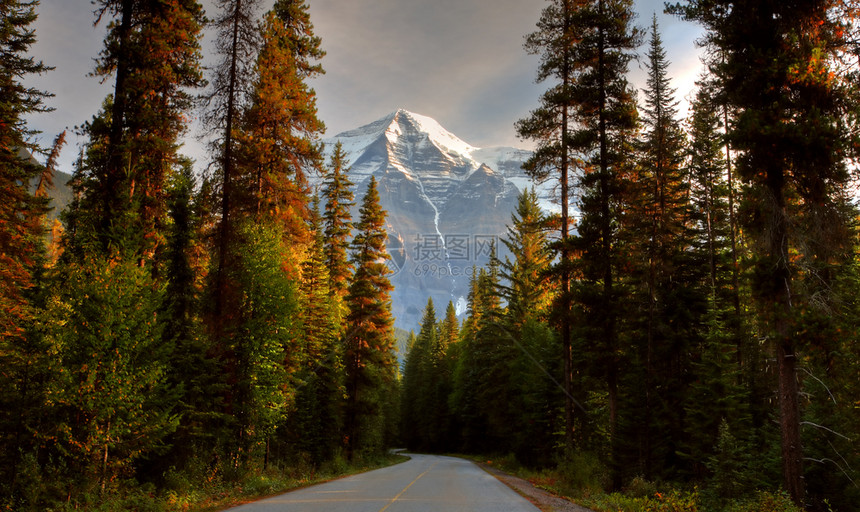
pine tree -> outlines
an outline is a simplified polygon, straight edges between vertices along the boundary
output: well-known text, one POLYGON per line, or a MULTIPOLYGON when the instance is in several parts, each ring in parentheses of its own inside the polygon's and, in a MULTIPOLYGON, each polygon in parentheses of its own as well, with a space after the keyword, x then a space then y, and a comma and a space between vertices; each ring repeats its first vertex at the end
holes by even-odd
POLYGON ((309 64, 309 59, 320 59, 324 53, 319 49, 320 40, 314 37, 304 3, 293 0, 278 0, 266 17, 260 32, 262 42, 254 70, 256 77, 248 108, 243 114, 236 133, 237 155, 235 209, 258 219, 267 218, 277 223, 290 243, 302 248, 311 242, 311 235, 308 231, 308 173, 321 173, 322 161, 321 144, 316 140, 325 127, 316 115, 315 93, 305 81, 323 72, 321 66, 309 64), (250 196, 244 199, 242 192, 250 196))
POLYGON ((778 388, 784 484, 796 504, 805 503, 797 364, 805 345, 800 315, 806 307, 827 302, 824 292, 844 260, 853 231, 848 227, 846 187, 849 177, 845 159, 852 155, 855 142, 852 132, 842 129, 856 107, 856 82, 854 76, 841 72, 839 61, 852 53, 851 27, 856 18, 856 8, 837 0, 798 4, 775 2, 760 3, 730 1, 692 2, 676 10, 704 25, 708 32, 706 38, 716 57, 709 65, 720 81, 720 93, 728 107, 738 114, 728 136, 739 154, 736 169, 748 186, 744 199, 746 234, 751 238, 755 264, 754 290, 766 336, 771 340, 778 364, 778 388))
POLYGON ((339 315, 329 288, 330 279, 325 257, 322 221, 319 210, 319 200, 315 199, 311 215, 311 229, 314 234, 314 242, 303 265, 301 286, 302 336, 304 357, 298 378, 299 382, 296 398, 296 412, 289 422, 290 435, 297 440, 299 450, 308 454, 314 464, 318 465, 333 458, 338 448, 342 417, 341 413, 343 365, 339 341, 340 332, 339 315))
POLYGON ((349 312, 346 318, 345 357, 347 401, 345 415, 345 430, 347 442, 347 455, 351 458, 364 452, 375 452, 383 448, 380 435, 387 419, 382 415, 385 396, 393 389, 396 372, 394 352, 393 321, 391 313, 390 293, 393 288, 388 278, 389 270, 385 263, 390 257, 385 250, 385 211, 380 208, 376 179, 372 176, 360 210, 359 222, 355 225, 356 233, 351 245, 352 262, 356 269, 345 300, 349 312))
POLYGON ((200 43, 204 12, 197 0, 141 3, 130 0, 98 0, 98 22, 107 15, 117 19, 109 25, 104 47, 94 74, 102 77, 115 76, 114 91, 110 104, 110 115, 104 117, 103 153, 99 158, 88 161, 90 178, 86 189, 94 215, 95 230, 103 254, 119 249, 131 251, 141 262, 153 262, 165 241, 167 214, 167 192, 169 175, 179 164, 179 139, 187 129, 186 114, 193 104, 189 89, 203 85, 200 43))
MULTIPOLYGON (((619 392, 619 338, 618 269, 623 265, 618 240, 619 209, 630 159, 630 147, 637 124, 637 113, 633 93, 626 79, 627 66, 640 39, 638 31, 631 26, 633 17, 632 2, 628 0, 596 0, 589 2, 555 2, 555 17, 545 22, 546 27, 562 30, 563 38, 538 39, 547 50, 546 62, 555 65, 546 69, 539 77, 562 71, 565 78, 563 87, 548 92, 546 98, 564 100, 567 116, 561 126, 548 133, 564 133, 566 158, 574 160, 580 173, 578 187, 581 192, 580 206, 581 216, 577 234, 568 250, 577 252, 576 269, 578 281, 572 295, 584 312, 582 334, 586 340, 588 365, 604 380, 608 395, 610 440, 613 461, 617 459, 617 436, 619 392)), ((616 470, 613 474, 613 488, 620 485, 620 476, 616 470)), ((563 350, 568 351, 567 342, 562 331, 563 350)), ((566 408, 572 412, 571 399, 566 408)), ((567 295, 563 285, 560 295, 567 295)), ((570 397, 570 386, 565 387, 570 397)))
POLYGON ((570 246, 569 191, 575 157, 571 138, 576 106, 573 96, 578 73, 576 64, 577 52, 576 41, 578 37, 576 23, 578 6, 569 0, 553 0, 543 11, 537 25, 538 30, 527 37, 525 48, 530 54, 541 54, 541 63, 538 71, 537 82, 543 82, 551 79, 556 83, 541 97, 541 107, 531 112, 530 117, 519 121, 516 126, 519 137, 535 140, 538 145, 533 155, 522 167, 534 179, 546 179, 552 174, 557 172, 560 192, 560 235, 556 250, 561 253, 556 273, 560 283, 558 311, 562 341, 562 358, 564 362, 563 384, 565 391, 565 433, 567 445, 572 445, 574 426, 573 408, 571 334, 570 315, 571 303, 570 288, 572 255, 570 246))
POLYGON ((354 196, 352 190, 353 185, 349 179, 345 152, 340 141, 338 141, 333 152, 329 169, 325 176, 322 193, 325 200, 325 209, 324 218, 326 246, 325 244, 326 264, 329 269, 331 284, 331 292, 341 297, 345 296, 352 271, 347 252, 349 244, 348 239, 352 226, 350 209, 353 205, 354 196))
POLYGON ((36 1, 4 0, 0 3, 0 68, 0 369, 0 450, 0 496, 6 497, 16 492, 20 455, 30 450, 34 444, 28 429, 32 428, 41 399, 41 386, 44 376, 44 345, 32 328, 34 319, 38 312, 42 268, 45 264, 43 219, 48 210, 47 198, 31 192, 30 187, 43 177, 50 177, 51 165, 43 169, 30 155, 39 149, 31 140, 35 132, 28 128, 25 119, 29 115, 48 111, 43 102, 50 94, 25 85, 26 76, 48 72, 51 68, 27 55, 36 38, 31 25, 36 19, 36 1))
POLYGON ((689 180, 685 163, 685 138, 677 119, 677 101, 668 74, 669 65, 654 15, 646 64, 648 74, 641 120, 644 129, 639 144, 639 158, 625 192, 618 239, 625 246, 631 269, 624 277, 630 290, 628 304, 636 313, 626 315, 623 329, 628 337, 626 354, 630 367, 622 378, 624 408, 619 441, 625 445, 635 472, 649 479, 668 476, 666 472, 675 467, 675 443, 682 435, 682 399, 687 383, 689 348, 698 335, 699 319, 706 309, 706 293, 698 276, 701 263, 688 251, 691 240, 688 224, 689 180))
POLYGON ((525 191, 520 195, 515 212, 512 214, 507 236, 502 241, 515 259, 512 263, 508 258, 502 264, 502 276, 509 284, 502 287, 502 294, 507 303, 509 322, 514 329, 521 327, 528 318, 544 318, 552 299, 552 287, 546 282, 551 263, 551 254, 546 233, 546 220, 538 204, 535 189, 525 191))
POLYGON ((250 101, 254 80, 253 67, 259 44, 259 34, 256 23, 256 12, 259 6, 259 0, 218 0, 216 6, 221 14, 212 22, 217 30, 216 51, 221 59, 215 68, 210 90, 205 98, 209 108, 203 119, 205 125, 212 130, 222 133, 212 144, 212 153, 217 154, 220 194, 219 220, 216 245, 217 265, 213 282, 213 320, 215 333, 223 329, 217 325, 224 313, 226 304, 234 303, 227 275, 234 265, 230 244, 235 243, 234 208, 234 195, 241 190, 234 182, 237 178, 235 130, 238 126, 241 114, 250 101))

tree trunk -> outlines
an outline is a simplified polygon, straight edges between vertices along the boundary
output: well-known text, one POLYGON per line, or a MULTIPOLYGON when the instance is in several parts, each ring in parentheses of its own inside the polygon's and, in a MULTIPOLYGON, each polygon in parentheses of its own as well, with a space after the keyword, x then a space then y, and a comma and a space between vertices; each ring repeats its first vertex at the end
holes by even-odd
POLYGON ((771 302, 773 310, 772 318, 778 368, 778 384, 782 457, 784 485, 795 504, 802 507, 804 502, 803 459, 800 431, 800 419, 795 347, 793 340, 795 333, 793 327, 792 286, 791 271, 789 265, 788 222, 783 191, 785 178, 782 169, 769 169, 767 185, 773 201, 773 231, 770 235, 770 261, 765 262, 771 270, 771 302))
POLYGON ((119 44, 113 102, 111 113, 111 123, 108 138, 108 164, 105 177, 105 190, 111 192, 103 194, 103 200, 100 224, 100 235, 102 239, 102 250, 108 252, 111 238, 111 224, 122 210, 121 202, 124 196, 120 193, 120 184, 123 180, 123 135, 126 106, 126 83, 129 72, 129 41, 132 24, 132 10, 135 0, 122 0, 121 9, 121 18, 118 32, 119 44))
MULTIPOLYGON (((568 177, 569 171, 567 134, 569 118, 568 107, 565 103, 562 107, 562 127, 561 134, 562 153, 560 185, 561 203, 561 263, 562 267, 561 280, 562 305, 561 326, 564 374, 565 410, 565 440, 568 448, 572 448, 574 444, 574 408, 572 392, 572 353, 570 315, 570 298, 569 289, 570 274, 569 270, 570 260, 570 254, 568 249, 569 229, 569 218, 568 214, 569 196, 568 177)), ((569 55, 565 51, 563 69, 563 85, 567 88, 570 84, 570 72, 569 55)), ((569 6, 567 1, 564 1, 564 12, 565 36, 569 29, 569 6)))
POLYGON ((231 233, 231 211, 233 147, 233 141, 232 134, 236 103, 236 89, 238 57, 238 42, 241 6, 242 0, 235 0, 234 17, 232 31, 231 63, 229 75, 227 106, 225 124, 224 149, 222 166, 223 174, 223 183, 221 213, 221 222, 218 241, 219 255, 215 288, 215 318, 220 320, 226 300, 226 271, 229 265, 226 261, 228 257, 229 240, 231 233))

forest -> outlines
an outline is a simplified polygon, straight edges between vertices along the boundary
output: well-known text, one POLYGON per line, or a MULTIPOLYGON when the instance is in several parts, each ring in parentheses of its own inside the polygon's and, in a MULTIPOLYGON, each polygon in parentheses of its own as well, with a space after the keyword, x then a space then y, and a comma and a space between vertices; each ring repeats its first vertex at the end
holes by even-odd
POLYGON ((534 180, 556 183, 561 214, 543 212, 533 191, 525 191, 489 267, 473 269, 467 316, 460 322, 451 303, 439 318, 431 300, 399 364, 391 308, 385 218, 375 181, 356 199, 341 146, 325 161, 312 78, 321 74, 324 54, 304 0, 278 0, 263 14, 259 0, 216 0, 215 12, 205 14, 198 0, 94 0, 94 20, 108 29, 92 73, 113 86, 98 112, 76 129, 83 138, 71 183, 75 198, 56 223, 48 220, 50 190, 66 134, 58 134, 52 147, 39 147, 27 118, 50 114, 50 92, 27 87, 26 77, 50 72, 50 65, 30 55, 39 0, 0 0, 0 506, 4 510, 200 510, 389 462, 388 448, 492 457, 595 510, 848 511, 860 508, 860 313, 856 192, 860 134, 860 6, 854 0, 692 0, 665 6, 668 12, 702 27, 705 65, 688 118, 681 119, 656 16, 647 28, 638 27, 632 0, 549 0, 524 50, 539 57, 536 80, 547 87, 538 107, 516 124, 517 133, 536 147, 524 168, 534 180), (213 138, 208 171, 199 173, 181 148, 196 110, 213 138), (203 68, 202 31, 217 32, 215 67, 203 68), (627 80, 634 58, 648 69, 647 85, 640 95, 627 80))

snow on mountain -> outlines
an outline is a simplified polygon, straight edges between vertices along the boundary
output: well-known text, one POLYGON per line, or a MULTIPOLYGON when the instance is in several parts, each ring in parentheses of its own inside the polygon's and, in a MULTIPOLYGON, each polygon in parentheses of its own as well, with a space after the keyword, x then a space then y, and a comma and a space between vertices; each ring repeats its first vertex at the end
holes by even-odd
MULTIPOLYGON (((389 252, 392 256, 393 283, 392 306, 398 326, 407 329, 416 328, 428 297, 432 297, 440 315, 450 300, 454 303, 459 314, 463 314, 472 268, 486 266, 492 245, 503 249, 500 239, 505 233, 520 193, 533 184, 521 168, 522 163, 532 154, 528 151, 509 147, 476 148, 448 131, 432 118, 401 109, 381 119, 325 140, 328 157, 339 140, 347 156, 350 178, 356 186, 356 204, 360 203, 370 176, 374 175, 379 185, 381 204, 388 213, 389 252)), ((558 207, 552 203, 552 187, 542 184, 536 188, 545 211, 557 211, 558 207)), ((359 210, 356 205, 352 216, 357 219, 359 210)))

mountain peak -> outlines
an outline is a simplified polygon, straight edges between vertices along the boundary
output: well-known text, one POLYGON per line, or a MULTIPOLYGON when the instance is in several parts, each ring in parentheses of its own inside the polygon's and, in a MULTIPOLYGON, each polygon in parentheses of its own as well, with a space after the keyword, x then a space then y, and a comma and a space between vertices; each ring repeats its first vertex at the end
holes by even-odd
POLYGON ((360 154, 373 142, 385 136, 391 144, 396 144, 404 138, 414 141, 425 140, 439 148, 443 152, 468 158, 477 148, 465 142, 447 130, 435 119, 400 108, 384 117, 361 127, 338 134, 332 139, 342 142, 347 153, 360 154))

